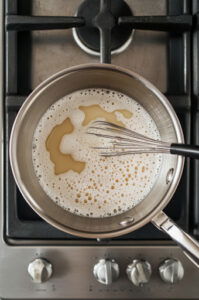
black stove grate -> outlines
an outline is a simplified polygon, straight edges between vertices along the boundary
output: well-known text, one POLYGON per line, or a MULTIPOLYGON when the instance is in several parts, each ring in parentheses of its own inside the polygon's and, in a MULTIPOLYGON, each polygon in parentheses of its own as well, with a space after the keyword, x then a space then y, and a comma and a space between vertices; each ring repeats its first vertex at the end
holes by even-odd
MULTIPOLYGON (((8 149, 8 145, 11 128, 18 110, 30 92, 30 67, 31 40, 29 31, 40 29, 63 29, 85 25, 85 20, 80 17, 31 17, 31 9, 29 1, 6 0, 6 13, 6 47, 5 56, 6 66, 5 71, 6 75, 5 90, 5 110, 6 114, 5 123, 6 138, 5 151, 6 155, 5 164, 5 204, 6 213, 5 234, 7 238, 28 239, 80 239, 66 234, 56 229, 42 220, 35 214, 25 201, 16 186, 9 164, 8 149)), ((192 26, 191 5, 189 0, 184 1, 178 0, 168 0, 168 15, 159 17, 121 17, 117 21, 125 27, 127 22, 132 28, 143 29, 163 30, 170 32, 168 46, 168 86, 166 95, 175 109, 181 122, 187 143, 191 142, 191 123, 193 111, 192 112, 191 92, 192 88, 191 79, 191 31, 192 26)), ((190 212, 190 208, 196 207, 195 218, 199 229, 199 195, 196 191, 197 184, 195 182, 195 194, 190 188, 190 162, 187 160, 182 179, 178 188, 172 200, 165 210, 168 214, 173 219, 186 230, 192 233, 192 230, 195 225, 189 220, 190 212), (193 196, 194 203, 191 202, 193 196)), ((116 239, 147 240, 159 240, 168 238, 150 224, 135 232, 116 239)), ((100 41, 101 61, 106 62, 110 62, 111 56, 110 31, 103 27, 101 21, 94 24, 100 29, 101 39, 100 41)), ((100 0, 101 11, 105 11, 110 4, 110 0, 100 0)), ((199 166, 196 162, 194 172, 191 176, 192 180, 196 180, 199 173, 199 166)), ((198 1, 195 1, 195 10, 198 11, 198 1)), ((199 135, 195 135, 196 127, 194 131, 192 138, 199 135)), ((199 120, 198 114, 196 114, 197 120, 199 120)), ((199 142, 199 138, 194 140, 199 142)), ((195 50, 198 49, 196 44, 195 50)))
MULTIPOLYGON (((192 100, 193 98, 192 105, 192 133, 193 131, 192 139, 194 144, 199 144, 199 50, 198 52, 199 46, 199 0, 193 0, 192 9, 195 16, 195 30, 193 30, 193 43, 192 66, 193 70, 192 91, 192 100)), ((193 170, 193 175, 192 179, 193 184, 192 186, 193 198, 193 202, 191 208, 191 220, 192 220, 191 224, 194 229, 194 234, 199 238, 199 160, 194 160, 191 166, 193 170)))

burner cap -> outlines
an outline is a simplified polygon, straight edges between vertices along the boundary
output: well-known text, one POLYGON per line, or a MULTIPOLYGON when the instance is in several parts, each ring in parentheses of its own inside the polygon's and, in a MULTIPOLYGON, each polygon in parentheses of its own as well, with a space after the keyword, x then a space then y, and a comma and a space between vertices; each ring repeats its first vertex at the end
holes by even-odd
MULTIPOLYGON (((100 49, 100 35, 99 31, 93 24, 93 20, 100 10, 100 0, 84 0, 79 7, 76 15, 80 17, 84 17, 86 24, 85 26, 77 28, 73 28, 73 35, 75 40, 80 47, 87 53, 95 55, 99 55, 100 49)), ((127 48, 130 43, 132 39, 132 30, 131 26, 124 26, 117 25, 112 29, 111 40, 111 48, 112 54, 119 53, 123 51, 127 48)), ((132 12, 128 5, 122 0, 111 0, 111 13, 116 19, 121 16, 132 16, 132 12)))

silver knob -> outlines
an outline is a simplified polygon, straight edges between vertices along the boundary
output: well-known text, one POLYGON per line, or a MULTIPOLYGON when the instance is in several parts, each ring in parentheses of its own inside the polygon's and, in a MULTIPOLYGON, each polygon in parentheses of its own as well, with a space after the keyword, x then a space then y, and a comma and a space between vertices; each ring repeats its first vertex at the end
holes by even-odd
POLYGON ((119 276, 119 267, 115 260, 101 259, 100 259, 98 263, 94 266, 93 273, 96 279, 101 283, 107 285, 111 284, 114 280, 115 282, 119 276))
POLYGON ((47 281, 52 275, 53 270, 52 269, 52 264, 47 261, 47 260, 40 258, 38 258, 31 262, 28 267, 28 272, 32 279, 35 283, 41 283, 47 281))
POLYGON ((128 265, 126 272, 130 281, 136 286, 141 286, 144 284, 149 282, 152 272, 151 266, 149 262, 142 260, 134 259, 132 263, 128 265))
POLYGON ((184 274, 184 269, 182 264, 179 260, 173 259, 167 259, 160 265, 159 269, 159 273, 161 278, 164 282, 173 284, 179 281, 183 278, 184 274))

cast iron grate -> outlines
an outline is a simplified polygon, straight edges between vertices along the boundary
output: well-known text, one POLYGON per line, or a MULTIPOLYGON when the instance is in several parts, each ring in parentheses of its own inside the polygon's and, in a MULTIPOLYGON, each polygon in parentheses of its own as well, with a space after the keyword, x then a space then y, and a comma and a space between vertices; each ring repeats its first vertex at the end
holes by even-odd
MULTIPOLYGON (((5 90, 6 94, 5 105, 6 116, 5 120, 6 136, 6 143, 5 148, 6 158, 5 163, 6 185, 5 201, 6 203, 6 221, 5 232, 7 237, 22 239, 78 239, 78 238, 68 235, 54 228, 43 221, 36 215, 26 203, 17 188, 13 178, 9 164, 8 151, 8 144, 10 132, 14 119, 18 110, 27 96, 31 91, 29 87, 29 79, 30 67, 28 63, 29 53, 31 50, 31 41, 29 31, 36 30, 79 28, 83 28, 86 23, 85 19, 81 16, 75 17, 36 17, 31 16, 31 9, 29 1, 7 0, 6 3, 6 17, 5 21, 6 31, 6 75, 5 90), (22 54, 22 50, 26 44, 27 55, 22 54)), ((191 120, 191 75, 191 57, 190 48, 191 46, 190 31, 192 27, 192 19, 190 1, 172 0, 168 1, 168 16, 123 16, 113 20, 116 25, 133 29, 158 30, 170 32, 168 46, 168 87, 166 95, 174 107, 181 121, 187 142, 190 142, 191 120)), ((190 166, 189 161, 187 161, 182 180, 175 195, 166 210, 171 217, 186 230, 191 231, 189 218, 190 198, 190 166)), ((111 0, 90 0, 97 1, 100 11, 97 18, 93 23, 99 31, 100 35, 100 60, 107 63, 111 63, 111 28, 109 28, 111 22, 103 22, 103 16, 108 16, 111 5, 111 0)), ((160 232, 154 229, 152 225, 148 225, 137 232, 119 238, 124 239, 140 240, 145 239, 163 239, 168 238, 160 232)))

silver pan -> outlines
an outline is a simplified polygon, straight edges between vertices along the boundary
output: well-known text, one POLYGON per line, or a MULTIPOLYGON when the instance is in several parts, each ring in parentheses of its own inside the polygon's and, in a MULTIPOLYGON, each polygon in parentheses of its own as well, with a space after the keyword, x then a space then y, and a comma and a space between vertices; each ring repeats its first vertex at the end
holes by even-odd
POLYGON ((17 184, 24 197, 31 207, 44 219, 49 223, 61 230, 74 235, 87 238, 109 238, 129 233, 145 225, 146 223, 151 222, 160 229, 168 233, 183 249, 188 256, 192 260, 199 266, 199 244, 185 233, 171 220, 162 211, 172 197, 178 185, 183 171, 184 159, 179 156, 169 155, 163 156, 162 166, 159 176, 152 189, 145 199, 135 207, 128 211, 117 216, 102 218, 93 218, 78 216, 67 211, 60 207, 48 197, 41 187, 37 179, 33 168, 32 159, 32 142, 34 131, 40 119, 47 109, 56 101, 68 94, 81 89, 96 87, 101 87, 119 91, 133 98, 145 108, 155 122, 160 133, 162 140, 175 143, 184 143, 182 130, 178 119, 173 109, 163 94, 144 78, 133 72, 113 65, 99 64, 88 64, 73 67, 62 71, 56 74, 37 87, 27 99, 21 108, 17 116, 12 130, 10 142, 10 158, 12 170, 17 184))

